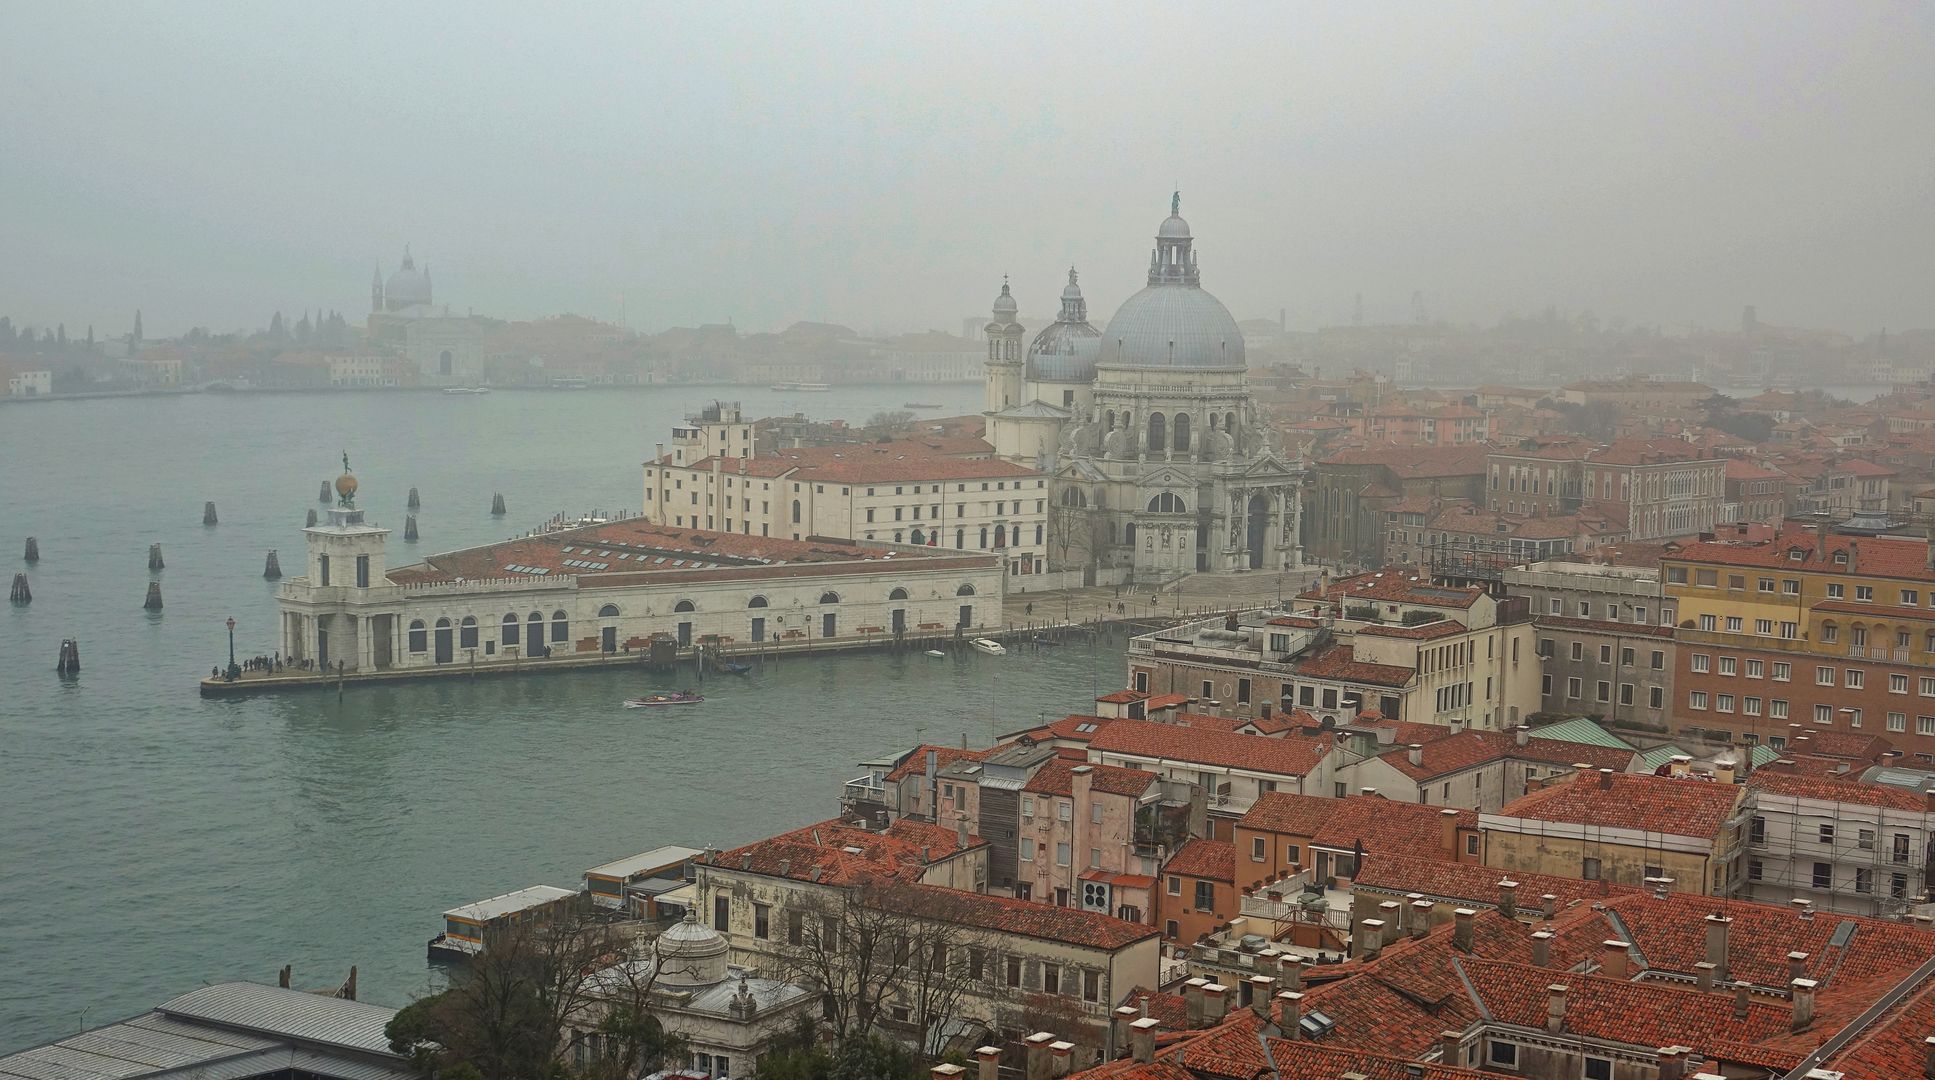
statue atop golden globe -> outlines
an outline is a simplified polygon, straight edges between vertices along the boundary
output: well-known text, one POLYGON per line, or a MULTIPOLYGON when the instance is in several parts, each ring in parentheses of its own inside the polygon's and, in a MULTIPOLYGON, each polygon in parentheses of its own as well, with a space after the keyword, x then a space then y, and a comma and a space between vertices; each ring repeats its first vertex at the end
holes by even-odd
POLYGON ((351 472, 347 453, 345 450, 342 455, 344 472, 334 481, 334 486, 339 498, 339 505, 344 509, 354 508, 354 496, 358 486, 358 482, 351 472))

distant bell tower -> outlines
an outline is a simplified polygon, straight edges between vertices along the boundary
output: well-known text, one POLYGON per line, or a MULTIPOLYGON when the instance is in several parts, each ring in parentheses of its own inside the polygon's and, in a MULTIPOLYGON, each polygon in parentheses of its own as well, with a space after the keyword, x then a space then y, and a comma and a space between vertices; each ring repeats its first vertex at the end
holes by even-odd
POLYGON ((381 313, 383 309, 383 286, 380 268, 380 262, 374 266, 373 272, 371 310, 372 313, 381 313))
POLYGON ((987 412, 997 412, 1020 403, 1022 390, 1023 348, 1024 329, 1016 320, 1018 306, 1011 294, 1005 275, 1002 288, 993 305, 992 318, 985 328, 988 349, 986 365, 987 412))

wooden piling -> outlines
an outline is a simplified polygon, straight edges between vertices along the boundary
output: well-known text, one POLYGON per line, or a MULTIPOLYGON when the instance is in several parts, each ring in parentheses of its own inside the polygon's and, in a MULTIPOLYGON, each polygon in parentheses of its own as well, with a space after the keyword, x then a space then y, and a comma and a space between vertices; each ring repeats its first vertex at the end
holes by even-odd
POLYGON ((31 603, 32 597, 27 577, 23 571, 14 575, 10 592, 10 602, 16 604, 23 605, 31 603))
POLYGON ((61 674, 77 674, 81 668, 77 639, 68 638, 61 641, 59 656, 57 664, 57 671, 61 674))
POLYGON ((266 580, 278 580, 282 577, 276 549, 270 549, 267 555, 263 575, 266 580))
POLYGON ((148 557, 148 568, 151 572, 163 570, 165 566, 160 543, 151 544, 148 557))
POLYGON ((507 512, 506 505, 504 497, 501 493, 494 494, 491 509, 492 516, 504 516, 507 512))
POLYGON ((25 545, 24 560, 28 563, 37 563, 39 559, 39 551, 37 538, 31 536, 26 538, 25 545))
POLYGON ((160 611, 163 607, 163 603, 160 582, 150 582, 143 605, 144 609, 150 611, 160 611))
POLYGON ((327 480, 324 480, 321 484, 319 492, 319 502, 323 504, 327 504, 331 502, 333 498, 332 484, 327 480))
POLYGON ((307 512, 305 527, 312 528, 318 524, 318 514, 314 508, 310 508, 307 512))
POLYGON ((421 509, 421 503, 417 487, 414 486, 409 489, 407 503, 407 509, 413 511, 421 509))
POLYGON ((203 522, 204 526, 214 526, 218 524, 218 518, 216 509, 216 505, 212 500, 205 503, 203 522))
POLYGON ((418 526, 416 517, 413 515, 406 515, 406 521, 404 535, 405 542, 416 542, 419 538, 418 526))

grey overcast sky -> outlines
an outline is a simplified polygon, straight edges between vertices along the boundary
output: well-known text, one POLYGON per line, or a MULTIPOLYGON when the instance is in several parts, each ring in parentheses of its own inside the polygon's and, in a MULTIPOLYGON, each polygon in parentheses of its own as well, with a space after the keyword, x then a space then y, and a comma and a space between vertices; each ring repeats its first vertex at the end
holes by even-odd
POLYGON ((149 335, 263 325, 272 311, 332 307, 361 318, 373 265, 393 270, 406 240, 431 267, 439 302, 512 318, 576 311, 651 329, 731 319, 749 331, 815 318, 876 330, 950 328, 985 310, 1008 272, 1026 316, 1051 314, 1067 265, 1078 264, 1098 323, 1138 286, 1172 187, 1196 233, 1205 283, 1240 318, 1287 316, 1293 327, 1346 322, 1359 291, 1370 320, 1408 319, 1414 289, 1434 316, 1481 322, 1550 305, 1653 325, 1734 326, 1747 302, 1768 322, 1866 330, 1935 326, 1935 4, 1825 3, 856 4, 120 3, 11 0, 0 7, 0 311, 20 322, 123 333, 140 305, 149 335))

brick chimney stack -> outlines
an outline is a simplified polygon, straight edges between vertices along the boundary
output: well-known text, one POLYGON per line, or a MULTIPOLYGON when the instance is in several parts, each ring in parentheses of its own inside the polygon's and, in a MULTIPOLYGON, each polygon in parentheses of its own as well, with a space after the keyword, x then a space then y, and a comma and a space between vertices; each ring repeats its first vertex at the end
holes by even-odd
POLYGON ((1057 1039, 1051 1032, 1037 1032, 1024 1039, 1025 1055, 1024 1070, 1025 1080, 1051 1080, 1050 1073, 1052 1067, 1049 1058, 1049 1045, 1057 1039))
POLYGON ((1271 1021, 1271 1008, 1277 980, 1268 975, 1254 975, 1249 980, 1251 991, 1251 1008, 1258 1020, 1265 1024, 1271 1021))
POLYGON ((1457 951, 1469 953, 1473 945, 1473 926, 1476 915, 1476 910, 1461 907, 1454 910, 1454 923, 1453 946, 1457 951))
POLYGON ((1568 987, 1562 984, 1550 984, 1547 988, 1547 1003, 1545 1028, 1548 1033, 1557 1034, 1564 1030, 1565 1001, 1568 987))
POLYGON ((1602 959, 1599 973, 1603 976, 1622 980, 1628 978, 1629 945, 1626 941, 1615 939, 1608 939, 1602 942, 1602 959))
POLYGON ((1353 942, 1356 946, 1357 957, 1366 960, 1376 959, 1381 952, 1385 922, 1380 919, 1366 919, 1359 922, 1357 931, 1353 936, 1353 942))
POLYGON ((1152 1017, 1144 1017, 1130 1024, 1130 1045, 1132 1058, 1139 1063, 1148 1063, 1153 1061, 1155 1041, 1155 1032, 1159 1025, 1159 1021, 1152 1017))
POLYGON ((1798 978, 1789 981, 1793 1007, 1792 1012, 1791 1030, 1795 1032, 1806 1030, 1812 1023, 1814 1016, 1814 996, 1818 983, 1812 979, 1798 978))
POLYGON ((1531 946, 1532 962, 1535 967, 1544 968, 1550 966, 1550 945, 1554 935, 1552 931, 1543 929, 1531 933, 1531 946))
POLYGON ((1003 1051, 998 1047, 992 1046, 982 1046, 975 1049, 976 1065, 976 1080, 999 1080, 999 1066, 1003 1051))
POLYGON ((1705 917, 1706 931, 1706 962, 1713 964, 1716 978, 1722 981, 1729 979, 1728 956, 1728 932, 1732 918, 1715 914, 1705 917))
POLYGON ((1301 992, 1293 991, 1279 992, 1276 998, 1278 1011, 1277 1024, 1282 1038, 1292 1041, 1300 1039, 1301 1003, 1304 996, 1301 992))
POLYGON ((1049 1045, 1051 1073, 1052 1077, 1058 1078, 1067 1076, 1071 1070, 1073 1043, 1065 1040, 1056 1040, 1049 1045))

